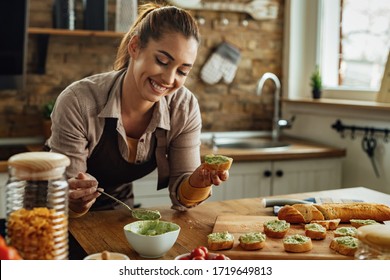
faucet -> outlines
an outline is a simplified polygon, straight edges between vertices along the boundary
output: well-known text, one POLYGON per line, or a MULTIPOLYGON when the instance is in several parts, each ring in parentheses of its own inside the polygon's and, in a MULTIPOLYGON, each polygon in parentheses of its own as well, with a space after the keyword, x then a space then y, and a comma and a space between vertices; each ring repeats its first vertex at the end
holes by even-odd
MULTIPOLYGON (((291 122, 286 120, 281 120, 279 114, 280 116, 279 110, 280 112, 280 91, 281 85, 280 81, 276 75, 272 73, 266 72, 261 78, 258 82, 256 90, 256 94, 261 97, 263 87, 266 80, 269 79, 273 80, 275 84, 276 88, 274 95, 274 113, 272 127, 272 140, 275 142, 279 140, 280 132, 280 127, 287 127, 291 126, 291 122)), ((294 118, 294 116, 292 120, 293 122, 294 118)))

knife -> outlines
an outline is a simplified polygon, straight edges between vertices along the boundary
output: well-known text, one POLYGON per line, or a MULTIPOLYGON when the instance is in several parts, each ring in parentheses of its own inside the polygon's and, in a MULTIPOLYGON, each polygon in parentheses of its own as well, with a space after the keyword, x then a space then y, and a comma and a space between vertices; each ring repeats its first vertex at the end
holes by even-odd
POLYGON ((313 199, 304 200, 294 199, 272 199, 264 198, 262 202, 263 207, 267 207, 280 206, 298 204, 312 204, 316 201, 313 199))

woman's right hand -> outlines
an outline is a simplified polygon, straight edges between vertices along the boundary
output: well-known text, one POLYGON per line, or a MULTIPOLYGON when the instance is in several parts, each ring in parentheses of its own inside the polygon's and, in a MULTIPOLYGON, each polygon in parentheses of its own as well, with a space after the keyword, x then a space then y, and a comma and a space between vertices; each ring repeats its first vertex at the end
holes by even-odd
POLYGON ((98 181, 94 177, 87 173, 80 172, 77 176, 68 180, 69 186, 69 208, 74 212, 79 213, 83 213, 87 212, 96 200, 97 197, 101 195, 97 191, 98 185, 98 181))

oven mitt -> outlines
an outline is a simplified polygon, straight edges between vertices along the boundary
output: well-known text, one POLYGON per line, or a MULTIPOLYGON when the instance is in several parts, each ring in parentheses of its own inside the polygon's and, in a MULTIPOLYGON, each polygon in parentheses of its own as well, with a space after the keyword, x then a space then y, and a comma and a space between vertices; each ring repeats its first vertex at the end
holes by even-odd
POLYGON ((204 82, 212 85, 218 83, 222 79, 227 84, 232 82, 236 73, 238 66, 237 66, 241 56, 239 50, 233 46, 225 42, 218 46, 217 50, 215 51, 204 65, 201 70, 201 78, 204 82))

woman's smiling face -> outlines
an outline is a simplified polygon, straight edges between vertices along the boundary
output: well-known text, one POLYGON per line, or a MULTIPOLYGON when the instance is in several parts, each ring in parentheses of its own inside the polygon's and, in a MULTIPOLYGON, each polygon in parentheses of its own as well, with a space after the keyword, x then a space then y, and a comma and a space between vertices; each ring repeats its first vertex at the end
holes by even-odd
POLYGON ((186 38, 180 33, 167 33, 158 41, 150 39, 146 47, 140 49, 137 35, 131 39, 129 46, 129 51, 131 58, 130 67, 129 71, 132 71, 133 80, 136 90, 142 99, 152 102, 158 102, 162 97, 172 93, 184 85, 186 79, 196 59, 198 47, 198 43, 194 37, 186 38))

